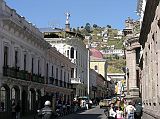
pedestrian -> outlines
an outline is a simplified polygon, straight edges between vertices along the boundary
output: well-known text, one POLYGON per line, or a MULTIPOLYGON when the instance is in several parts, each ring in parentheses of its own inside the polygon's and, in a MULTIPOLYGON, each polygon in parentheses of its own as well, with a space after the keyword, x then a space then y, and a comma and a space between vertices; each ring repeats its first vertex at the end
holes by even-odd
POLYGON ((16 118, 16 119, 20 119, 20 110, 21 112, 20 102, 17 102, 16 107, 15 105, 16 118))
POLYGON ((51 119, 51 118, 53 114, 53 112, 51 108, 50 109, 51 103, 50 101, 46 101, 44 105, 44 109, 43 107, 42 109, 38 111, 38 116, 42 117, 42 119, 51 119))
POLYGON ((129 119, 134 119, 134 113, 136 109, 135 108, 132 104, 132 102, 129 102, 129 103, 128 107, 127 105, 125 110, 126 112, 126 118, 129 119))
POLYGON ((122 107, 118 107, 117 111, 116 109, 117 119, 123 119, 124 117, 123 116, 123 112, 121 108, 122 107))
POLYGON ((5 107, 4 102, 1 102, 0 105, 0 111, 5 111, 4 108, 5 107))
POLYGON ((112 103, 110 106, 108 119, 116 119, 116 113, 114 109, 114 105, 112 103))
POLYGON ((134 114, 135 114, 135 119, 141 119, 143 107, 142 109, 142 106, 140 102, 139 103, 135 105, 135 108, 136 110, 134 114))
POLYGON ((16 108, 15 100, 12 100, 12 106, 11 104, 12 108, 12 119, 16 119, 16 113, 15 106, 16 108))

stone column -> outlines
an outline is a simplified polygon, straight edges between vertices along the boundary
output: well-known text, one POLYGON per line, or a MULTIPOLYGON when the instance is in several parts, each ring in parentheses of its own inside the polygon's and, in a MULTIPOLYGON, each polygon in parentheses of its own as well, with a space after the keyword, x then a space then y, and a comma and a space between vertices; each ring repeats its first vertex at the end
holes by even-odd
POLYGON ((4 59, 2 54, 4 53, 2 53, 4 48, 2 44, 2 41, 3 37, 0 37, 0 58, 1 56, 0 61, 0 74, 3 73, 3 69, 2 71, 3 65, 3 59, 4 59))
POLYGON ((126 57, 126 63, 127 67, 129 70, 129 79, 128 77, 129 83, 129 89, 128 87, 129 91, 129 95, 133 98, 134 97, 139 97, 139 88, 137 88, 137 81, 136 66, 136 53, 135 49, 130 49, 132 50, 127 50, 126 53, 127 54, 126 57))

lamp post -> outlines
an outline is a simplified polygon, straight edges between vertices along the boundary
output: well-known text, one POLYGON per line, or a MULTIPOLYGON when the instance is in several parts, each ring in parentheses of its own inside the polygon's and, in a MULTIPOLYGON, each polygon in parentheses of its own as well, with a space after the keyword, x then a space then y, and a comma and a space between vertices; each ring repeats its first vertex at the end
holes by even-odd
POLYGON ((87 45, 88 53, 88 61, 87 66, 88 64, 87 68, 88 68, 87 74, 88 72, 87 83, 87 93, 89 98, 90 94, 90 84, 89 86, 90 80, 90 44, 91 36, 88 36, 87 40, 88 38, 88 47, 87 45))
POLYGON ((87 80, 88 78, 87 83, 87 93, 89 98, 90 93, 89 90, 90 92, 89 88, 90 84, 89 86, 90 79, 89 81, 90 77, 90 43, 88 38, 88 76, 87 80))
POLYGON ((129 85, 128 74, 128 70, 129 70, 126 66, 126 70, 125 68, 126 72, 125 73, 126 77, 127 89, 127 95, 129 95, 129 85))
MULTIPOLYGON (((129 95, 129 80, 128 80, 128 72, 129 72, 129 69, 127 68, 127 66, 125 67, 124 71, 125 70, 125 77, 126 77, 126 87, 127 87, 127 95, 129 95)), ((124 47, 124 55, 126 60, 126 48, 130 44, 126 41, 123 42, 123 47, 124 47)), ((126 64, 127 65, 127 64, 126 64)))

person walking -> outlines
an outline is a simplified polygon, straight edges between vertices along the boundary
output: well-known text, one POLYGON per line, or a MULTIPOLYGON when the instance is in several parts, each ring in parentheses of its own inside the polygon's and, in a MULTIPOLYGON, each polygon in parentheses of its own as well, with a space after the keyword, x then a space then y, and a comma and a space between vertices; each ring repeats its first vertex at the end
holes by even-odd
POLYGON ((16 119, 16 113, 15 109, 16 105, 14 99, 12 102, 12 106, 11 104, 12 108, 11 106, 12 110, 12 119, 16 119))
POLYGON ((112 103, 110 106, 108 119, 116 119, 116 113, 114 109, 114 105, 112 103))
POLYGON ((42 109, 38 111, 38 115, 41 117, 43 118, 41 119, 51 119, 51 118, 53 114, 53 112, 51 108, 50 109, 51 103, 50 101, 46 101, 44 105, 44 109, 43 107, 42 109))
POLYGON ((20 110, 21 112, 20 102, 17 102, 16 107, 15 105, 16 118, 16 119, 20 119, 20 110))
POLYGON ((135 105, 135 110, 136 108, 135 115, 135 119, 141 119, 142 115, 142 111, 143 109, 141 103, 139 101, 139 103, 135 105))
POLYGON ((136 119, 134 117, 134 113, 136 110, 134 106, 133 107, 132 102, 129 102, 129 105, 127 105, 125 110, 126 112, 126 118, 129 119, 136 119))
POLYGON ((124 119, 123 115, 123 111, 122 111, 121 107, 118 107, 117 111, 116 109, 117 119, 124 119))

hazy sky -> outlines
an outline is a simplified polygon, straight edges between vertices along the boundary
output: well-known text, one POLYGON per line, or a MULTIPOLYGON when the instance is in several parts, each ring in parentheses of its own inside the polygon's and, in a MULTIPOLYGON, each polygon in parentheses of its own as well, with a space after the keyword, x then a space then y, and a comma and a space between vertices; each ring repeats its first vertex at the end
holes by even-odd
POLYGON ((129 16, 134 19, 138 19, 138 17, 136 14, 137 0, 5 0, 8 6, 16 10, 19 15, 26 17, 27 21, 31 22, 37 26, 38 28, 51 27, 49 26, 63 28, 64 26, 66 17, 64 13, 69 11, 71 15, 70 20, 71 27, 78 27, 85 26, 86 23, 90 23, 91 25, 96 24, 100 26, 105 26, 110 25, 114 28, 122 29, 125 27, 124 24, 124 20, 126 20, 129 16))

